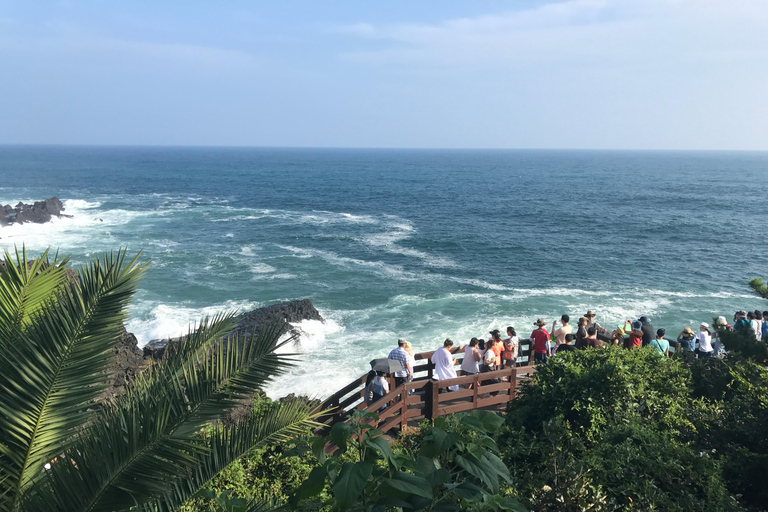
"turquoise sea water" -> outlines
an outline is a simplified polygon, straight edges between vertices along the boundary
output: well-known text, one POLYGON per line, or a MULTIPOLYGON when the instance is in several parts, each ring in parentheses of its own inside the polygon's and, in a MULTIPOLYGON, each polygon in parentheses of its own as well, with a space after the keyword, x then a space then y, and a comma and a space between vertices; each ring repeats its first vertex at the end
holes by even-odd
POLYGON ((50 246, 72 255, 75 264, 111 249, 143 250, 153 264, 134 301, 128 328, 143 342, 184 333, 190 321, 221 309, 245 309, 296 298, 310 297, 327 320, 326 324, 305 323, 299 364, 290 377, 278 379, 268 390, 273 397, 293 392, 324 396, 365 370, 370 358, 385 355, 399 336, 409 338, 417 350, 433 350, 448 336, 459 342, 511 324, 527 336, 537 316, 550 322, 565 312, 575 318, 592 308, 607 327, 644 314, 672 334, 723 313, 730 318, 736 309, 767 309, 768 303, 752 294, 746 284, 751 277, 768 275, 767 241, 768 153, 535 151, 345 150, 276 149, 26 147, 0 146, 0 203, 28 202, 58 195, 74 217, 49 224, 0 228, 0 249, 24 243, 35 252, 50 246))

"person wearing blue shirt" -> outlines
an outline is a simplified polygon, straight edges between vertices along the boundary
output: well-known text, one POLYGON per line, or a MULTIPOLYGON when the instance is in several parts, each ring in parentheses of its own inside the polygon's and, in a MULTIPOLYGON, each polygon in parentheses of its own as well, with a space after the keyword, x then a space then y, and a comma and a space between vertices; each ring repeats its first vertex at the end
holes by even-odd
POLYGON ((681 351, 688 352, 695 352, 695 334, 691 328, 687 327, 679 334, 677 341, 681 351))
POLYGON ((669 342, 663 338, 666 333, 665 329, 661 328, 656 331, 656 338, 649 343, 649 346, 660 352, 658 353, 668 358, 669 354, 669 342))

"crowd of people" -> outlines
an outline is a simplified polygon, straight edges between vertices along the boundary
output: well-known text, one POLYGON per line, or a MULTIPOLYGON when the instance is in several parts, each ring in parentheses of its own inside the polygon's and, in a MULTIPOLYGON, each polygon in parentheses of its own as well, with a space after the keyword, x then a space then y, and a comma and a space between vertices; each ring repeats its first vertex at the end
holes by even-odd
MULTIPOLYGON (((658 352, 660 356, 669 357, 671 352, 683 352, 694 358, 707 358, 725 353, 725 348, 718 336, 718 329, 750 332, 757 340, 768 339, 768 311, 736 311, 731 325, 724 316, 716 318, 714 327, 702 321, 697 332, 687 326, 674 339, 668 338, 665 328, 655 329, 648 317, 642 316, 634 321, 630 319, 610 330, 595 321, 595 313, 590 310, 578 319, 576 326, 571 325, 569 315, 565 314, 553 321, 549 331, 547 322, 540 317, 533 324, 534 328, 528 338, 521 341, 514 327, 506 327, 506 337, 497 329, 490 331, 487 339, 473 338, 465 345, 459 346, 455 351, 452 339, 446 339, 441 347, 432 354, 431 361, 434 365, 433 378, 440 380, 457 378, 455 353, 464 354, 460 369, 461 375, 471 375, 490 372, 520 364, 517 359, 521 345, 531 344, 534 364, 543 364, 558 353, 617 345, 630 350, 649 346, 658 352)), ((386 358, 400 362, 401 369, 394 373, 394 383, 396 387, 407 381, 411 381, 416 363, 411 343, 402 338, 386 358)), ((373 392, 371 397, 374 401, 390 392, 384 371, 372 372, 365 387, 373 392)), ((448 390, 456 390, 459 386, 451 386, 448 390)))

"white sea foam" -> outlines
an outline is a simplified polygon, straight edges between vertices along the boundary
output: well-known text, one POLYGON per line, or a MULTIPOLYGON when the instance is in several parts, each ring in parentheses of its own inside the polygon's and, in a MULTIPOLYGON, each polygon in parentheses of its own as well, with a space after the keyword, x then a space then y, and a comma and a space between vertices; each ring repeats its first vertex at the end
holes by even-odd
POLYGON ((186 334, 192 326, 206 316, 212 316, 222 312, 236 311, 240 312, 256 308, 260 304, 249 301, 228 301, 221 304, 197 308, 182 305, 162 304, 154 304, 140 301, 132 310, 131 318, 126 322, 126 329, 136 335, 140 348, 151 340, 175 337, 186 334))
POLYGON ((280 248, 290 252, 294 257, 305 258, 317 257, 335 266, 348 267, 353 266, 367 269, 377 274, 402 280, 409 281, 424 279, 426 277, 417 273, 404 270, 402 267, 385 263, 380 261, 371 261, 341 256, 333 252, 315 249, 308 249, 291 246, 277 245, 280 248))
POLYGON ((256 263, 251 265, 250 269, 252 273, 259 274, 267 274, 275 272, 276 268, 268 264, 264 263, 256 263))

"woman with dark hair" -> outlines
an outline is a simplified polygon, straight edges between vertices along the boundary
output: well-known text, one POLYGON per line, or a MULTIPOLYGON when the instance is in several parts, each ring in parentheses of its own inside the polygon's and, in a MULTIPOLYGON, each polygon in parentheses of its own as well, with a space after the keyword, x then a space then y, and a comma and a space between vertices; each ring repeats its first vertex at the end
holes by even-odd
POLYGON ((508 338, 503 340, 502 363, 504 367, 511 367, 515 365, 519 343, 519 339, 514 328, 511 326, 507 326, 507 332, 508 338))
POLYGON ((478 342, 478 338, 472 338, 469 343, 469 344, 464 347, 464 355, 461 366, 462 375, 473 375, 479 373, 479 368, 478 363, 482 357, 477 348, 478 342))
POLYGON ((586 317, 580 317, 578 321, 578 327, 577 332, 575 338, 575 346, 578 350, 584 348, 583 340, 588 336, 586 328, 589 322, 586 317))

